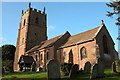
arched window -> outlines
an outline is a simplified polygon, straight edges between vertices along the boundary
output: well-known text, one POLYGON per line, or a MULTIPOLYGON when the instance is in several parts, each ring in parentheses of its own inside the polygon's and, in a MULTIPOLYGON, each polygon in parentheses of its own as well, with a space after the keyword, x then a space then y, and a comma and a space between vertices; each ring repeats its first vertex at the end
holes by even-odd
POLYGON ((81 59, 82 61, 83 58, 87 58, 87 51, 85 47, 82 47, 80 51, 81 59))
POLYGON ((24 19, 23 25, 24 27, 26 23, 26 19, 24 19))
POLYGON ((46 57, 48 61, 49 58, 49 53, 47 51, 46 57))
POLYGON ((69 61, 67 62, 72 63, 73 63, 73 55, 72 50, 70 50, 69 55, 69 61))
POLYGON ((36 54, 36 61, 38 61, 38 57, 37 59, 38 56, 36 54))
POLYGON ((37 36, 37 33, 34 33, 35 36, 37 36))
POLYGON ((64 54, 63 59, 67 58, 66 57, 66 52, 65 53, 64 51, 63 56, 64 54))
POLYGON ((108 42, 106 41, 108 41, 106 36, 104 34, 103 38, 102 42, 103 40, 103 52, 107 54, 108 54, 108 42))
POLYGON ((38 20, 40 19, 36 18, 35 23, 38 24, 38 20))
POLYGON ((41 53, 40 57, 41 55, 41 60, 43 60, 43 55, 41 53))

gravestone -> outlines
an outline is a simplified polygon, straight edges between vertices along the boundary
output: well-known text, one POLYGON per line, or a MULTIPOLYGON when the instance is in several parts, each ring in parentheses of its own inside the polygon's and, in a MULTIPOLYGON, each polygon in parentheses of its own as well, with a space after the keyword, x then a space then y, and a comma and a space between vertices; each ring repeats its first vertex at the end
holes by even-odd
POLYGON ((117 73, 116 66, 115 60, 112 64, 112 72, 117 73))
POLYGON ((47 68, 48 80, 59 78, 60 78, 60 66, 59 62, 53 59, 53 60, 48 61, 47 66, 47 68))
POLYGON ((39 72, 39 67, 36 67, 36 72, 39 72))
POLYGON ((86 62, 84 68, 84 73, 85 73, 89 74, 91 70, 91 63, 90 62, 86 62))
POLYGON ((120 60, 117 60, 115 61, 116 65, 116 70, 119 74, 120 72, 120 60))
POLYGON ((71 69, 70 72, 69 77, 75 77, 76 76, 79 69, 79 65, 75 64, 74 64, 71 69))
POLYGON ((98 60, 98 76, 96 77, 102 78, 100 77, 104 77, 104 72, 105 66, 104 59, 100 58, 98 60))
POLYGON ((95 64, 92 68, 92 72, 90 78, 93 79, 97 78, 98 76, 98 64, 95 64))

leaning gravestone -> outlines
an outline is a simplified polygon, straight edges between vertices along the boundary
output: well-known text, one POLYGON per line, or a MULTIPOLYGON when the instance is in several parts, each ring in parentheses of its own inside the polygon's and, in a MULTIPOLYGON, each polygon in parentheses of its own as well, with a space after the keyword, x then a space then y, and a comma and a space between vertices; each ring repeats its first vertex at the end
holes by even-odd
POLYGON ((75 64, 74 64, 71 69, 70 72, 69 77, 75 77, 77 74, 78 69, 79 71, 79 65, 75 64))
POLYGON ((90 62, 86 62, 84 68, 84 73, 85 73, 89 74, 91 70, 91 63, 90 62))
POLYGON ((98 74, 98 64, 95 64, 92 68, 92 72, 90 78, 93 79, 97 78, 98 74))
POLYGON ((60 78, 60 65, 58 61, 54 60, 50 60, 47 64, 47 68, 48 80, 59 78, 60 78))
POLYGON ((99 78, 104 77, 104 72, 105 66, 104 59, 100 58, 98 60, 98 76, 96 77, 101 77, 99 78))

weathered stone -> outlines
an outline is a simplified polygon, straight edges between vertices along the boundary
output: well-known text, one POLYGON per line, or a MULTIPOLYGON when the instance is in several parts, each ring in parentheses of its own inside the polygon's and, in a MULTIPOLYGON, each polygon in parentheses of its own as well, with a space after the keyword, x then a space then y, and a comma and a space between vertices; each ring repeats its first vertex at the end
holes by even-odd
POLYGON ((50 60, 47 65, 47 68, 48 80, 55 78, 60 78, 60 65, 58 61, 54 60, 50 60))
POLYGON ((91 63, 90 62, 86 62, 84 68, 84 73, 85 73, 89 74, 91 70, 91 63))
POLYGON ((70 72, 69 77, 75 77, 77 74, 78 69, 79 71, 79 65, 75 64, 74 64, 71 69, 70 72))
POLYGON ((104 77, 104 74, 105 64, 103 59, 99 58, 98 61, 98 76, 96 77, 104 77))
POLYGON ((98 74, 98 64, 95 64, 92 68, 92 72, 90 78, 92 79, 97 78, 98 74))

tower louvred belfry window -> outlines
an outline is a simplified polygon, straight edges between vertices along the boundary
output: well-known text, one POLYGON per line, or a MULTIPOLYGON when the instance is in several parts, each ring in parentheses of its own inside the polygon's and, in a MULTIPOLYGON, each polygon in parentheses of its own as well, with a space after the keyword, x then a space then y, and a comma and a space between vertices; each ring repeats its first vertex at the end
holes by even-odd
POLYGON ((38 24, 38 20, 40 19, 36 18, 35 23, 38 24))
POLYGON ((24 19, 23 27, 24 26, 25 26, 26 23, 26 19, 24 19))

